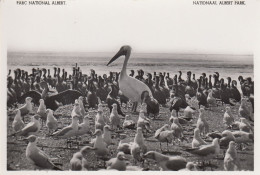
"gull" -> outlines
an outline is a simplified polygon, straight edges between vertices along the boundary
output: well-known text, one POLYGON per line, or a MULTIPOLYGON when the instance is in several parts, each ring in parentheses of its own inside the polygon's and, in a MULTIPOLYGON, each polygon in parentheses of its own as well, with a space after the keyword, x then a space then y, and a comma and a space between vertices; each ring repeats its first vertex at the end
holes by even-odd
POLYGON ((167 150, 169 150, 168 147, 168 143, 172 143, 173 139, 174 139, 173 135, 174 131, 172 130, 170 130, 170 126, 167 124, 165 124, 165 125, 157 130, 156 130, 154 138, 155 137, 160 143, 160 148, 162 151, 161 144, 162 142, 166 142, 167 144, 167 150))
POLYGON ((240 165, 239 158, 237 156, 237 152, 235 147, 235 143, 236 142, 232 141, 229 143, 229 147, 226 152, 224 159, 224 170, 227 171, 236 171, 240 170, 240 165))
POLYGON ((113 158, 106 162, 107 166, 107 169, 115 169, 119 171, 125 171, 126 169, 126 164, 125 160, 127 160, 124 153, 122 152, 118 152, 116 158, 113 158))
POLYGON ((82 116, 80 109, 79 102, 76 98, 73 109, 71 113, 71 117, 75 116, 75 115, 79 117, 83 117, 82 116))
POLYGON ((184 110, 184 114, 183 118, 189 121, 190 120, 193 118, 192 116, 194 112, 194 110, 189 106, 187 106, 184 110))
POLYGON ((80 124, 78 126, 77 136, 82 136, 86 134, 92 134, 90 130, 90 125, 89 120, 90 116, 88 115, 87 115, 83 118, 83 122, 80 124))
POLYGON ((207 145, 207 144, 200 136, 200 132, 198 128, 195 128, 194 131, 194 136, 192 142, 192 148, 200 147, 202 145, 207 145))
POLYGON ((250 111, 246 105, 246 98, 242 98, 241 100, 241 104, 239 108, 239 115, 244 118, 251 120, 252 120, 251 116, 251 112, 250 111))
MULTIPOLYGON (((179 122, 178 118, 175 118, 174 117, 173 122, 171 125, 171 129, 173 132, 174 139, 177 138, 178 140, 182 138, 183 138, 183 129, 179 122)), ((179 143, 180 145, 180 140, 179 143)))
POLYGON ((115 126, 115 128, 121 127, 120 126, 120 120, 117 110, 117 104, 114 103, 112 106, 113 107, 110 115, 110 121, 112 128, 113 130, 115 126))
POLYGON ((26 157, 29 161, 31 163, 37 168, 42 169, 46 169, 61 170, 61 169, 52 163, 49 156, 47 155, 41 150, 36 146, 37 141, 37 137, 35 135, 31 135, 26 139, 30 142, 29 143, 26 149, 26 157))
POLYGON ((186 159, 180 156, 170 156, 164 155, 158 152, 154 151, 149 151, 142 157, 152 159, 156 161, 159 166, 160 166, 161 170, 166 171, 177 171, 186 167, 187 162, 186 159))
POLYGON ((98 111, 95 118, 95 129, 97 130, 98 129, 103 130, 103 128, 106 124, 103 116, 103 110, 99 108, 98 107, 98 111))
POLYGON ((232 133, 235 138, 235 142, 239 144, 240 144, 240 148, 243 150, 245 149, 244 144, 246 144, 254 141, 254 137, 253 133, 249 133, 242 131, 233 131, 232 133))
POLYGON ((150 120, 144 116, 144 110, 141 109, 139 113, 139 115, 137 123, 137 127, 141 127, 144 131, 145 128, 146 131, 150 131, 150 120))
POLYGON ((234 123, 234 118, 231 112, 231 110, 229 106, 227 106, 226 109, 225 114, 224 112, 223 123, 226 127, 227 125, 227 128, 232 128, 232 124, 234 123))
POLYGON ((32 102, 31 104, 32 98, 30 97, 26 97, 25 102, 25 104, 21 107, 19 109, 21 113, 21 116, 23 116, 23 122, 24 120, 24 116, 32 112, 32 102))
POLYGON ((131 119, 131 116, 127 115, 126 114, 125 119, 123 123, 123 128, 134 129, 135 129, 135 127, 136 123, 131 119))
POLYGON ((198 165, 192 162, 188 162, 186 165, 186 168, 178 170, 181 171, 198 171, 197 166, 198 165))
POLYGON ((24 128, 17 132, 11 135, 25 136, 28 136, 33 134, 37 134, 39 131, 41 127, 39 126, 41 126, 39 120, 39 115, 35 114, 37 115, 35 115, 32 117, 32 121, 25 126, 24 128))
POLYGON ((134 143, 137 143, 140 147, 141 148, 143 153, 146 153, 147 152, 147 148, 144 142, 144 136, 143 138, 142 128, 138 127, 137 130, 137 132, 134 139, 134 143))
POLYGON ((43 124, 43 122, 46 121, 47 117, 46 111, 46 107, 43 99, 41 99, 39 100, 40 104, 39 107, 37 111, 37 113, 40 117, 42 121, 42 126, 43 124))
POLYGON ((93 135, 97 136, 96 137, 94 143, 95 153, 97 157, 106 158, 107 158, 108 154, 109 154, 109 150, 107 149, 107 145, 103 139, 102 136, 102 131, 99 129, 97 129, 93 135))
POLYGON ((224 131, 223 131, 221 135, 222 135, 222 138, 220 140, 220 146, 224 147, 228 147, 228 146, 230 142, 231 141, 235 141, 235 137, 233 135, 231 131, 227 130, 226 130, 224 131))
POLYGON ((82 170, 82 161, 83 157, 81 153, 82 152, 76 152, 75 154, 74 152, 72 159, 70 161, 70 170, 74 171, 78 171, 82 170))
POLYGON ((12 123, 12 127, 15 132, 17 132, 21 130, 24 126, 24 122, 22 121, 21 112, 19 109, 17 111, 16 109, 16 114, 12 123))
POLYGON ((209 126, 206 120, 205 119, 205 111, 202 107, 200 110, 199 108, 199 117, 197 121, 197 126, 195 127, 199 128, 200 132, 200 134, 203 134, 204 135, 208 133, 209 131, 209 126))
POLYGON ((216 106, 217 102, 216 104, 216 98, 214 98, 212 94, 213 94, 213 90, 211 89, 209 89, 208 92, 207 102, 211 108, 211 106, 216 106))
POLYGON ((220 139, 216 138, 214 140, 213 138, 212 144, 206 145, 201 145, 201 146, 196 148, 186 149, 186 151, 188 151, 190 153, 200 157, 201 158, 205 160, 209 160, 219 154, 220 151, 219 140, 220 139))
POLYGON ((143 161, 142 157, 141 156, 141 149, 140 145, 134 142, 134 144, 133 142, 130 146, 130 152, 134 160, 135 165, 136 163, 136 161, 143 161))
POLYGON ((177 118, 179 121, 179 123, 184 125, 189 123, 189 120, 188 122, 189 118, 187 121, 183 116, 178 117, 174 116, 175 114, 175 113, 172 109, 171 116, 169 119, 169 122, 173 123, 174 118, 177 118))
POLYGON ((83 102, 83 98, 81 95, 78 99, 80 111, 81 115, 84 116, 86 115, 86 113, 83 102))
POLYGON ((244 131, 250 133, 248 132, 253 132, 253 128, 248 122, 245 118, 240 118, 239 129, 240 131, 244 131))
POLYGON ((52 134, 53 137, 61 138, 63 139, 67 139, 67 146, 68 148, 68 143, 69 143, 68 139, 77 135, 78 127, 78 116, 76 115, 75 114, 72 118, 72 123, 68 126, 65 127, 60 130, 57 131, 52 134))
POLYGON ((107 145, 111 145, 112 141, 111 136, 111 130, 109 125, 105 125, 103 131, 102 137, 104 141, 107 145))
POLYGON ((46 125, 50 133, 50 131, 55 131, 58 127, 58 123, 57 119, 53 116, 53 111, 51 109, 47 109, 46 111, 47 115, 46 125))

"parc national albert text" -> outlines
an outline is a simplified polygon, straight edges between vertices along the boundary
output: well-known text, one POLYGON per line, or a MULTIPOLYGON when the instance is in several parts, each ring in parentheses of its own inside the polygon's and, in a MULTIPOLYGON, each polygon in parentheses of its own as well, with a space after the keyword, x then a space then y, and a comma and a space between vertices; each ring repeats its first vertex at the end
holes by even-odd
POLYGON ((66 5, 66 1, 31 1, 21 0, 17 0, 16 3, 18 5, 66 5))

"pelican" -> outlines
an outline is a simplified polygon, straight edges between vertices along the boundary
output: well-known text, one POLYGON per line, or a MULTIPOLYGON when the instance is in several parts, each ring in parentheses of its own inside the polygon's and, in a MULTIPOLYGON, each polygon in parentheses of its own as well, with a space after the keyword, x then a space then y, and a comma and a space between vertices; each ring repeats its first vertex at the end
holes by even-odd
POLYGON ((125 58, 122 69, 120 73, 119 82, 119 87, 123 94, 127 97, 133 102, 134 102, 133 109, 133 111, 136 111, 137 106, 138 102, 141 102, 142 104, 141 96, 144 91, 148 91, 150 96, 152 96, 152 94, 150 88, 144 83, 128 75, 127 74, 126 70, 128 61, 130 57, 131 51, 131 47, 127 45, 123 46, 122 46, 115 56, 108 62, 107 66, 117 59, 121 56, 125 55, 125 58))

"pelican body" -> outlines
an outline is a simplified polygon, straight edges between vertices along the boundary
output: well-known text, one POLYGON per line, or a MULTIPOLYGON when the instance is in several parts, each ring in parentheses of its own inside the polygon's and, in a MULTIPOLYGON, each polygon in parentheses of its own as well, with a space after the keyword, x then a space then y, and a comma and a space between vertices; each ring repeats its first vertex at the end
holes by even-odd
POLYGON ((120 74, 119 81, 119 87, 123 94, 127 97, 133 102, 142 102, 141 97, 141 96, 144 91, 148 91, 150 96, 152 96, 152 94, 150 88, 144 83, 134 78, 129 76, 126 71, 128 61, 130 57, 131 51, 131 47, 126 45, 127 46, 122 46, 116 55, 111 59, 107 65, 107 66, 124 54, 125 58, 122 69, 120 74))

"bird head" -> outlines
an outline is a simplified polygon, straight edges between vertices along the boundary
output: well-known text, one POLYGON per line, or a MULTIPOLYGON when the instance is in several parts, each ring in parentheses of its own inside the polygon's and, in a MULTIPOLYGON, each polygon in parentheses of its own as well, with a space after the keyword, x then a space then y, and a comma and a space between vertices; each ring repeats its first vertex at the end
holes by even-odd
POLYGON ((108 62, 107 66, 117 59, 121 56, 124 56, 122 55, 127 56, 125 55, 130 54, 131 51, 131 47, 127 45, 123 46, 122 46, 119 51, 115 54, 113 58, 110 58, 112 59, 108 62))
POLYGON ((155 151, 151 151, 147 152, 147 153, 143 155, 143 158, 153 159, 154 161, 155 157, 155 151))
POLYGON ((194 131, 194 137, 197 138, 200 136, 200 132, 199 128, 195 128, 194 131))
POLYGON ((231 110, 229 106, 226 106, 226 112, 231 112, 231 110))
POLYGON ((187 169, 193 171, 191 170, 196 171, 198 167, 196 166, 198 165, 192 162, 188 162, 186 165, 186 167, 187 169))
POLYGON ((32 100, 32 98, 30 97, 26 97, 25 101, 26 99, 26 102, 31 102, 32 100))
POLYGON ((99 129, 97 129, 93 135, 96 136, 100 136, 102 133, 103 132, 99 129))
POLYGON ((112 131, 109 125, 105 125, 104 128, 104 132, 107 131, 112 131))
POLYGON ((219 139, 218 138, 214 138, 212 142, 213 145, 215 146, 219 145, 219 139))
POLYGON ((37 114, 32 117, 36 120, 39 120, 40 116, 37 114))
POLYGON ((137 128, 137 133, 140 134, 142 134, 142 128, 140 127, 137 128))
POLYGON ((47 115, 53 115, 53 111, 51 109, 47 109, 46 112, 47 115))
POLYGON ((37 141, 37 137, 35 135, 31 135, 24 140, 26 140, 30 142, 31 143, 36 142, 37 141))
POLYGON ((124 153, 122 152, 118 152, 117 155, 117 159, 122 160, 120 161, 127 160, 124 153))

